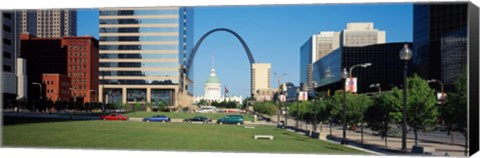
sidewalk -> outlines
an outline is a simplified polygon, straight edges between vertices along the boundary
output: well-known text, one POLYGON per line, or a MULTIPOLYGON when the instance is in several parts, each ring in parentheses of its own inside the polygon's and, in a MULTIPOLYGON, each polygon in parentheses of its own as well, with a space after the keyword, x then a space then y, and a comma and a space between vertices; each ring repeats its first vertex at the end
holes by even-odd
MULTIPOLYGON (((407 153, 401 151, 401 138, 395 137, 387 137, 387 145, 385 148, 385 140, 380 137, 382 136, 376 136, 369 132, 363 132, 363 143, 361 143, 361 136, 360 129, 357 131, 347 130, 346 135, 348 141, 349 139, 349 146, 354 146, 358 147, 375 152, 379 152, 388 155, 411 155, 411 149, 414 144, 414 139, 409 135, 407 138, 407 153)), ((445 140, 430 141, 419 138, 418 145, 435 149, 432 155, 437 156, 445 156, 445 152, 450 156, 464 157, 464 146, 457 144, 449 144, 450 137, 446 135, 443 137, 439 135, 439 139, 443 139, 445 140)), ((332 130, 332 137, 327 137, 330 133, 330 129, 329 125, 323 125, 322 127, 318 126, 316 130, 320 132, 320 139, 328 141, 333 141, 339 143, 342 138, 343 134, 342 127, 337 126, 333 126, 332 130)), ((308 131, 313 129, 310 124, 306 124, 302 121, 299 121, 299 129, 308 131)), ((295 127, 297 122, 293 119, 289 118, 287 121, 287 127, 295 127)), ((277 116, 270 116, 271 123, 277 124, 277 116)), ((285 118, 281 117, 279 121, 285 121, 285 118)), ((461 135, 457 135, 457 137, 462 137, 461 135)))

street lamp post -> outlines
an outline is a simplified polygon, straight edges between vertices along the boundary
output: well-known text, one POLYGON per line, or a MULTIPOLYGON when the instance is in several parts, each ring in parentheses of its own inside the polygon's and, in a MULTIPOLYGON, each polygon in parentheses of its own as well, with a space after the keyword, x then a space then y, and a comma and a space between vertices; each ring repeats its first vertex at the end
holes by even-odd
POLYGON ((445 96, 444 95, 444 83, 440 80, 435 79, 432 79, 427 81, 429 83, 434 82, 440 84, 441 88, 441 100, 442 98, 441 103, 444 104, 444 100, 443 100, 445 96))
MULTIPOLYGON (((377 84, 372 84, 368 87, 373 88, 377 88, 378 90, 378 94, 382 93, 381 92, 381 90, 380 83, 375 83, 377 84)), ((362 114, 362 118, 361 133, 361 143, 363 143, 363 131, 364 125, 363 127, 364 119, 363 121, 364 117, 362 114)), ((386 142, 386 137, 385 140, 386 142)))
POLYGON ((317 87, 317 83, 318 82, 314 81, 313 82, 312 86, 313 84, 312 93, 313 93, 312 104, 313 120, 313 124, 312 128, 313 126, 315 133, 317 130, 317 122, 316 118, 317 114, 316 109, 317 111, 315 104, 316 106, 315 102, 316 104, 316 92, 315 88, 317 87))
POLYGON ((96 98, 97 92, 95 90, 91 89, 90 88, 90 93, 91 91, 94 95, 93 101, 96 102, 96 98))
MULTIPOLYGON (((359 67, 366 68, 372 65, 371 63, 361 63, 363 64, 358 64, 351 67, 350 66, 349 72, 348 76, 349 75, 350 82, 352 82, 352 72, 354 69, 355 68, 359 67)), ((361 129, 361 143, 363 143, 363 114, 361 120, 362 120, 361 129)), ((352 93, 353 90, 349 88, 350 93, 352 93)))
MULTIPOLYGON (((282 103, 284 106, 284 110, 285 114, 284 117, 285 119, 284 126, 282 127, 286 128, 287 126, 287 118, 288 114, 287 105, 288 104, 282 103)), ((287 92, 287 87, 285 83, 284 83, 282 87, 283 87, 283 90, 282 90, 285 96, 285 100, 286 99, 288 95, 287 92)))
POLYGON ((407 151, 407 143, 406 139, 407 131, 407 79, 408 61, 411 59, 412 55, 412 51, 409 49, 407 44, 405 44, 403 49, 400 51, 399 55, 400 59, 404 61, 404 73, 403 80, 404 78, 403 91, 403 115, 402 134, 402 148, 400 148, 404 151, 407 151))
POLYGON ((76 89, 71 88, 68 88, 71 92, 73 89, 74 93, 73 98, 74 100, 72 101, 76 102, 76 89))
MULTIPOLYGON (((362 67, 364 68, 368 67, 372 65, 371 63, 361 63, 363 64, 358 64, 351 67, 350 66, 349 73, 349 78, 351 83, 352 77, 352 70, 353 72, 354 68, 358 67, 362 67)), ((351 89, 350 92, 351 93, 352 93, 351 89)))
POLYGON ((378 93, 381 93, 381 88, 379 83, 375 83, 377 84, 372 84, 368 87, 373 88, 377 88, 378 89, 378 93))
MULTIPOLYGON (((42 93, 43 87, 42 89, 42 84, 36 82, 32 82, 32 85, 38 85, 39 86, 39 90, 40 94, 39 92, 40 95, 39 100, 40 98, 39 103, 39 105, 42 99, 42 93)), ((33 105, 33 111, 35 111, 35 105, 33 105)))
MULTIPOLYGON (((347 126, 346 121, 346 87, 344 87, 343 96, 343 107, 342 105, 343 109, 343 137, 341 143, 342 144, 348 144, 348 141, 346 139, 346 130, 347 126)), ((346 80, 348 76, 348 71, 347 73, 346 68, 344 68, 343 71, 342 77, 344 80, 344 85, 346 85, 346 80)))
POLYGON ((279 112, 277 116, 277 124, 279 127, 280 123, 281 107, 279 104, 280 104, 280 93, 281 95, 280 91, 281 93, 280 81, 282 77, 286 75, 286 73, 280 74, 282 75, 277 75, 277 73, 274 73, 275 76, 277 80, 278 85, 277 98, 277 103, 279 108, 279 112))
MULTIPOLYGON (((441 85, 441 96, 440 100, 441 98, 440 102, 442 105, 445 104, 444 88, 444 83, 440 80, 435 79, 432 79, 427 81, 429 83, 433 82, 437 83, 441 85)), ((454 141, 455 135, 454 131, 450 131, 451 139, 451 144, 454 144, 455 140, 454 141)), ((441 107, 444 108, 446 107, 441 107)))

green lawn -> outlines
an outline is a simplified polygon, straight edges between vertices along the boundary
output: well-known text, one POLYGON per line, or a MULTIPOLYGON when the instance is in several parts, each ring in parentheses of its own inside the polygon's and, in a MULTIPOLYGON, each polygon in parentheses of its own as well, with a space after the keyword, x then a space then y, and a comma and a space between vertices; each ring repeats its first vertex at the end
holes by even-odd
POLYGON ((122 121, 105 121, 97 120, 95 121, 75 121, 6 125, 3 129, 3 145, 10 147, 40 147, 63 148, 128 149, 132 149, 178 151, 219 151, 242 152, 296 153, 349 154, 369 154, 364 152, 300 135, 277 128, 269 126, 258 126, 254 129, 246 129, 242 126, 232 125, 169 123, 153 123, 122 121), (256 140, 252 137, 256 134, 266 134, 275 136, 274 140, 256 140))
MULTIPOLYGON (((175 118, 180 119, 190 118, 196 116, 205 116, 211 119, 215 120, 223 117, 226 115, 230 115, 232 114, 216 113, 187 113, 169 112, 148 112, 140 111, 136 112, 129 112, 124 114, 130 117, 138 117, 142 118, 146 117, 150 117, 154 115, 165 115, 171 118, 175 118)), ((251 121, 253 120, 253 116, 248 114, 242 114, 244 118, 245 121, 251 121)))

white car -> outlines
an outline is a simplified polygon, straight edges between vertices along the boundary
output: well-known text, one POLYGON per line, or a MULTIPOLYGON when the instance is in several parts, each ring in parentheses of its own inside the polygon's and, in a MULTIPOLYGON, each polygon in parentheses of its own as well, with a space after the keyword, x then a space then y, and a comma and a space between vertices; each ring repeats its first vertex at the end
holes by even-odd
POLYGON ((203 113, 215 113, 216 112, 216 108, 214 107, 202 107, 196 112, 203 113))

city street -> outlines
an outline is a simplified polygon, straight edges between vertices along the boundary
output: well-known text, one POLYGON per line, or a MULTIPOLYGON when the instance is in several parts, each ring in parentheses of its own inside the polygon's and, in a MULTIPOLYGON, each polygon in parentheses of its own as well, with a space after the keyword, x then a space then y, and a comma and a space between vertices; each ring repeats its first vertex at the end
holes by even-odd
MULTIPOLYGON (((418 132, 418 144, 422 146, 433 148, 436 150, 432 154, 438 156, 444 156, 446 152, 450 156, 464 156, 464 146, 463 146, 465 139, 460 133, 456 133, 455 138, 455 145, 450 144, 451 138, 444 132, 435 131, 435 132, 426 133, 418 132)), ((402 154, 401 149, 401 137, 387 137, 387 147, 385 147, 385 141, 379 136, 373 135, 371 130, 364 128, 364 145, 358 145, 361 146, 367 145, 370 151, 371 150, 385 154, 402 154)), ((360 144, 361 138, 360 128, 358 127, 356 132, 347 129, 347 139, 356 143, 350 143, 350 145, 360 144)), ((323 125, 322 127, 318 127, 318 131, 320 131, 320 139, 329 140, 334 140, 326 136, 330 134, 330 125, 323 125)), ((342 126, 333 126, 332 131, 333 138, 342 138, 342 126)), ((407 134, 407 146, 409 153, 414 143, 414 135, 412 131, 407 134)), ((310 130, 314 129, 310 124, 306 124, 302 121, 299 121, 299 129, 310 130)), ((295 127, 296 120, 289 118, 287 122, 287 126, 295 127)), ((271 116, 272 123, 276 124, 277 120, 277 116, 271 116)), ((285 117, 281 117, 280 121, 284 121, 285 117)))

